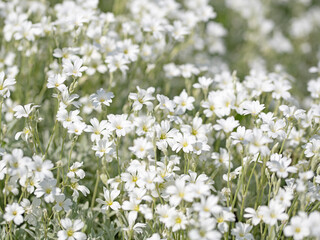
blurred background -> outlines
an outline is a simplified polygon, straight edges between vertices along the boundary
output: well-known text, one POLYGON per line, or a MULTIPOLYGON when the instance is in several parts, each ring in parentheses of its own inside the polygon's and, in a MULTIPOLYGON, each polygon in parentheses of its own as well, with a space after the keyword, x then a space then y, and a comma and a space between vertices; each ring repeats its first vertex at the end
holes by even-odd
MULTIPOLYGON (((293 89, 294 93, 302 97, 307 94, 306 83, 312 78, 317 77, 308 71, 311 66, 316 66, 320 55, 319 49, 320 31, 320 0, 314 0, 217 0, 210 0, 210 4, 213 6, 217 16, 213 20, 224 28, 225 34, 220 33, 223 37, 223 44, 213 43, 220 45, 221 49, 211 50, 214 65, 224 62, 231 71, 236 70, 241 80, 253 68, 264 68, 268 71, 273 71, 278 68, 282 69, 291 75, 296 81, 293 89)), ((99 5, 100 9, 105 12, 112 11, 114 6, 121 1, 124 6, 127 0, 100 0, 99 5)), ((124 7, 118 14, 127 11, 124 7)), ((188 0, 196 2, 200 0, 188 0)), ((179 1, 183 6, 183 1, 179 1)))

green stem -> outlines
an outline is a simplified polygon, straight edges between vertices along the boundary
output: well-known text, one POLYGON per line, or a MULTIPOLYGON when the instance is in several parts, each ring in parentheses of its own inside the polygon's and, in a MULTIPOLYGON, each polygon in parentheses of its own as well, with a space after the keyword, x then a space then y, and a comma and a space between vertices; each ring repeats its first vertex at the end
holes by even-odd
POLYGON ((96 196, 99 183, 100 174, 99 169, 99 162, 98 164, 98 168, 96 172, 96 179, 94 191, 91 202, 91 210, 93 209, 95 201, 96 196))
POLYGON ((52 142, 53 138, 55 134, 56 127, 58 122, 58 120, 56 120, 51 134, 48 144, 45 151, 44 158, 44 160, 46 156, 47 156, 49 148, 52 142))

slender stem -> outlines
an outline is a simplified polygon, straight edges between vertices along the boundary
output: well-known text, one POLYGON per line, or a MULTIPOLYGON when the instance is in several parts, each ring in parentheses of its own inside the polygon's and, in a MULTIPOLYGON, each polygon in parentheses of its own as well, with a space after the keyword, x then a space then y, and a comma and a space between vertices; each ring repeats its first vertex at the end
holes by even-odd
POLYGON ((121 138, 117 137, 116 144, 116 156, 118 164, 118 173, 120 177, 121 171, 121 164, 119 156, 119 145, 120 139, 121 138))
POLYGON ((45 151, 44 158, 47 156, 49 148, 52 142, 53 138, 55 134, 56 127, 58 122, 58 120, 56 120, 51 134, 48 144, 45 151))
MULTIPOLYGON (((96 175, 96 180, 95 184, 94 191, 91 202, 91 210, 93 209, 95 201, 96 196, 99 183, 100 174, 99 167, 100 164, 98 163, 98 167, 96 173, 97 177, 96 175)), ((99 162, 99 160, 97 161, 99 162)))

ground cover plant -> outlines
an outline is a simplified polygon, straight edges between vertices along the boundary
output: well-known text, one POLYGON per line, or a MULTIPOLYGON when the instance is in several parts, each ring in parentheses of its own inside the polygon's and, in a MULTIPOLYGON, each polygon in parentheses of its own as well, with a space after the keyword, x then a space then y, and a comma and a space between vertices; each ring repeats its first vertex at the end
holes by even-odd
POLYGON ((315 2, 304 0, 282 1, 242 0, 211 1, 205 0, 128 0, 106 1, 89 0, 59 1, 0 0, 0 189, 0 239, 57 239, 61 240, 104 239, 184 240, 245 239, 320 239, 320 157, 320 80, 319 43, 320 9, 315 2))

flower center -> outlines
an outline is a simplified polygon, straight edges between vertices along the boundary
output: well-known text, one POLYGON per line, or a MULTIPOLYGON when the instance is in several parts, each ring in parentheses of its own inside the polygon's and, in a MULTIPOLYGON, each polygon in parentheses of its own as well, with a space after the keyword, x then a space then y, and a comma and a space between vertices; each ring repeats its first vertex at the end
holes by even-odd
POLYGON ((162 133, 160 137, 161 140, 166 139, 166 134, 162 133))
POLYGON ((50 194, 51 193, 51 189, 49 188, 48 189, 47 188, 45 192, 47 193, 45 194, 50 194))
POLYGON ((183 220, 179 217, 178 216, 175 220, 176 224, 180 224, 182 221, 183 220))
POLYGON ((190 134, 194 135, 198 135, 196 134, 198 133, 196 129, 192 129, 192 133, 190 134))
POLYGON ((222 223, 224 221, 223 217, 219 217, 217 220, 218 223, 222 223))
POLYGON ((74 232, 72 229, 68 230, 67 233, 68 237, 69 237, 73 236, 74 232))

